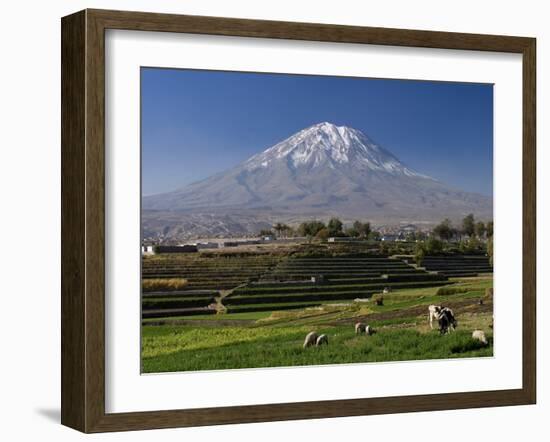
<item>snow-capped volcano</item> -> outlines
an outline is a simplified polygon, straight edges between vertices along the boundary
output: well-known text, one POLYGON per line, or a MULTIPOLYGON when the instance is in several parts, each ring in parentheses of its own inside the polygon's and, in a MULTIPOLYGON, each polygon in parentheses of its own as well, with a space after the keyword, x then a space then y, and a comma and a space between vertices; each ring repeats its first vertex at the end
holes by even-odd
MULTIPOLYGON (((161 213, 171 213, 164 219, 183 219, 186 213, 192 213, 195 218, 201 214, 232 214, 231 224, 240 216, 253 217, 253 223, 277 221, 297 221, 314 217, 338 216, 346 220, 362 218, 381 223, 400 221, 438 221, 447 217, 456 219, 472 212, 479 218, 492 218, 492 201, 490 197, 454 189, 439 181, 410 169, 391 153, 370 139, 367 135, 355 129, 324 122, 304 129, 232 168, 172 192, 144 197, 142 201, 144 211, 157 211, 159 216, 149 214, 144 219, 144 228, 147 232, 148 223, 154 221, 155 231, 162 227, 161 213)), ((229 231, 238 229, 224 224, 223 228, 229 231)), ((221 218, 217 215, 209 219, 214 223, 221 218)))
POLYGON ((403 174, 409 176, 428 177, 415 172, 402 164, 397 158, 374 142, 360 131, 346 126, 337 126, 328 122, 323 122, 304 129, 261 153, 255 155, 245 162, 246 169, 251 170, 261 167, 267 168, 275 161, 286 159, 288 165, 294 168, 305 167, 312 168, 326 166, 333 168, 341 164, 353 162, 355 167, 377 171, 385 172, 395 175, 403 174))

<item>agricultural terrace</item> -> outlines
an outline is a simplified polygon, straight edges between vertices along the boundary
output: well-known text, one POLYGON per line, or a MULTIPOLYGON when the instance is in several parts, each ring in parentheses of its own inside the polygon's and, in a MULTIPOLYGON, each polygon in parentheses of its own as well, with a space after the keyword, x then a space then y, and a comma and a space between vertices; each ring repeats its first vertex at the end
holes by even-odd
POLYGON ((142 372, 156 372, 382 361, 492 356, 492 270, 487 257, 480 255, 425 257, 422 267, 414 265, 411 257, 382 255, 352 248, 322 249, 299 245, 281 250, 235 250, 223 253, 165 254, 143 257, 142 332, 142 372), (442 336, 428 325, 428 308, 431 303, 452 308, 460 324, 455 332, 442 336), (302 349, 304 336, 312 330, 329 335, 329 346, 302 349), (368 337, 355 335, 354 324, 359 321, 369 323, 378 333, 368 337), (488 347, 471 339, 473 329, 483 329, 489 338, 488 347), (166 289, 157 283, 166 279, 166 289))

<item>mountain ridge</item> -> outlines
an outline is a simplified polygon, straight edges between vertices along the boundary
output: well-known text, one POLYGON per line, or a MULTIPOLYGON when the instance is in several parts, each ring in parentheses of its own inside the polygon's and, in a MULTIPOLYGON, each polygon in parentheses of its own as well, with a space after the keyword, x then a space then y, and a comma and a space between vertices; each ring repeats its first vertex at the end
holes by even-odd
POLYGON ((462 216, 471 212, 480 217, 492 218, 492 198, 455 189, 433 178, 416 171, 402 163, 397 157, 357 129, 323 122, 308 127, 256 154, 234 167, 171 192, 142 197, 143 209, 147 211, 209 213, 228 211, 264 212, 274 211, 284 218, 284 214, 306 218, 317 217, 329 212, 345 218, 356 217, 395 220, 419 219, 432 220, 462 216))

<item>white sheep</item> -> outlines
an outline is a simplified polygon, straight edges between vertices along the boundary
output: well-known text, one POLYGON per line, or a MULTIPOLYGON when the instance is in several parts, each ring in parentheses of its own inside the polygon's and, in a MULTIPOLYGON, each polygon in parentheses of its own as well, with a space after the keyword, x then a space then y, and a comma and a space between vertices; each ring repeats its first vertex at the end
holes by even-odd
POLYGON ((355 334, 359 334, 364 333, 366 329, 366 325, 364 323, 360 322, 359 322, 355 324, 355 334))
POLYGON ((484 331, 480 330, 474 330, 472 334, 472 338, 479 341, 485 345, 488 345, 488 341, 485 335, 484 331))
POLYGON ((304 348, 315 345, 317 341, 318 337, 317 333, 312 331, 313 332, 308 333, 306 337, 304 342, 303 347, 304 348))
POLYGON ((317 338, 315 346, 320 346, 324 344, 328 345, 328 336, 324 334, 322 334, 317 338))
POLYGON ((376 331, 369 325, 367 325, 365 329, 365 333, 368 337, 369 336, 373 335, 376 331))

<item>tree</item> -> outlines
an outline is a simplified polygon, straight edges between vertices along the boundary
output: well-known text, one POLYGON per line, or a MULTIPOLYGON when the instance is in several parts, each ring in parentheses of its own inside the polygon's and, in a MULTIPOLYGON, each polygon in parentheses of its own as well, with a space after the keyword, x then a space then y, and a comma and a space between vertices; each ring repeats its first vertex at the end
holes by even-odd
POLYGON ((475 223, 474 216, 473 214, 469 214, 463 219, 462 224, 462 230, 464 234, 466 234, 471 237, 474 234, 475 230, 475 223))
POLYGON ((415 240, 418 241, 422 241, 426 240, 427 236, 428 235, 424 232, 420 231, 416 232, 415 233, 415 240))
POLYGON ((481 221, 480 221, 475 224, 475 232, 478 238, 482 238, 486 231, 486 227, 484 223, 481 221))
POLYGON ((417 237, 416 232, 407 232, 405 236, 405 240, 408 242, 413 242, 417 240, 417 237))
POLYGON ((298 229, 300 235, 309 237, 313 237, 322 229, 326 227, 324 223, 316 220, 312 220, 314 221, 305 222, 301 223, 298 229))
POLYGON ((470 253, 478 251, 481 247, 481 243, 480 242, 476 237, 472 236, 468 240, 460 242, 459 248, 462 253, 470 253))
POLYGON ((290 237, 295 236, 295 232, 293 228, 290 226, 286 224, 283 224, 283 228, 284 236, 286 237, 290 237))
POLYGON ((277 234, 279 237, 284 228, 284 225, 279 222, 273 226, 273 228, 277 233, 277 234))
POLYGON ((345 235, 349 237, 356 238, 357 238, 360 236, 360 232, 354 227, 350 227, 345 230, 345 235))
POLYGON ((431 255, 441 253, 443 249, 443 243, 435 238, 434 237, 430 237, 427 241, 424 242, 424 249, 427 255, 431 255))
POLYGON ((414 258, 417 265, 420 266, 422 265, 425 255, 425 250, 424 245, 423 243, 419 243, 416 245, 414 258))
POLYGON ((261 230, 260 231, 259 236, 272 236, 273 234, 273 232, 269 229, 263 229, 261 230))
POLYGON ((433 233, 443 240, 447 240, 447 241, 451 239, 455 232, 449 219, 446 219, 443 221, 433 229, 433 233))
POLYGON ((331 236, 337 236, 342 234, 343 224, 338 218, 331 218, 328 223, 327 227, 329 232, 331 236))
POLYGON ((487 242, 487 254, 489 257, 489 261, 491 266, 493 266, 493 238, 494 237, 490 236, 487 242))
POLYGON ((371 232, 371 227, 369 222, 362 223, 361 221, 356 220, 353 224, 353 229, 358 232, 358 236, 361 237, 367 238, 371 232))
POLYGON ((367 238, 370 240, 374 241, 378 241, 380 238, 380 233, 377 231, 371 231, 368 236, 367 238))
POLYGON ((330 235, 330 233, 328 229, 326 228, 322 228, 324 229, 319 230, 315 236, 315 238, 322 240, 327 240, 330 235))
POLYGON ((488 223, 487 221, 486 230, 487 236, 488 238, 492 238, 493 236, 493 221, 489 221, 488 223))

